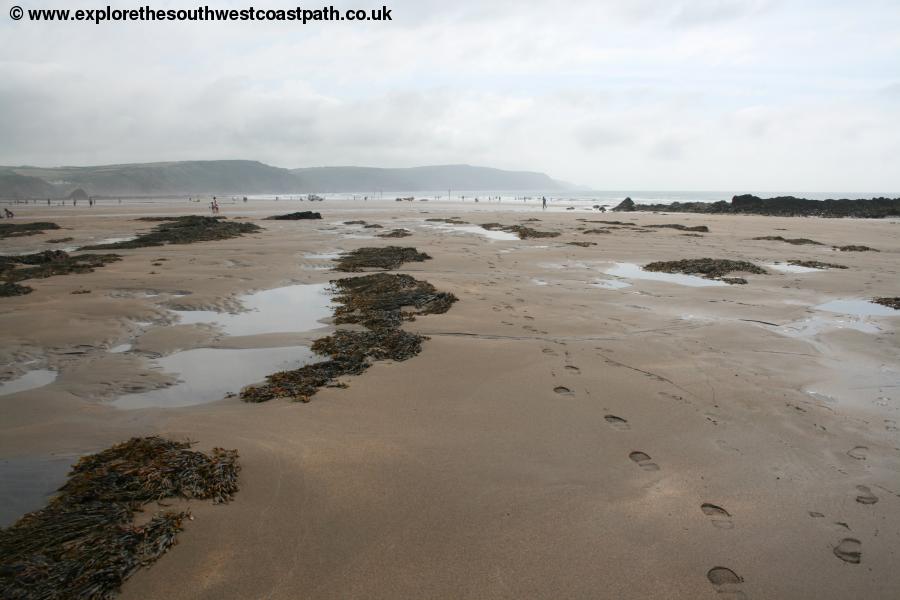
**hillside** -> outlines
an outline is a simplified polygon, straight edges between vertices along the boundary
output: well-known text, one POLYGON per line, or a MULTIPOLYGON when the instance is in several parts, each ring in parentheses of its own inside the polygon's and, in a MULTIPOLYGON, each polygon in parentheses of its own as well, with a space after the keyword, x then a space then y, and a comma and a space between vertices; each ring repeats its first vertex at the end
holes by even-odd
POLYGON ((443 165, 406 168, 331 167, 300 168, 292 170, 309 190, 325 192, 369 192, 381 190, 389 191, 444 190, 449 188, 459 190, 564 190, 566 185, 541 173, 503 170, 465 165, 443 165))
POLYGON ((321 167, 290 170, 271 166, 255 161, 227 160, 223 161, 194 161, 51 168, 29 167, 0 167, 0 198, 24 198, 65 197, 74 190, 81 188, 92 196, 138 196, 192 194, 279 194, 321 192, 361 192, 460 189, 481 190, 563 190, 564 185, 541 173, 508 171, 464 165, 433 166, 398 169, 351 167, 321 167))

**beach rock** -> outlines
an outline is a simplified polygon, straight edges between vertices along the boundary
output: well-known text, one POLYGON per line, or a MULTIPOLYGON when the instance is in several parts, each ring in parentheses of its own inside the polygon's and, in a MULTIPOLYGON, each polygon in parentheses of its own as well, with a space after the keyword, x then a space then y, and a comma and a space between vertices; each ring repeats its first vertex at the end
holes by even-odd
POLYGON ((630 197, 626 197, 621 203, 612 209, 613 211, 620 212, 628 212, 636 210, 634 201, 630 197))
POLYGON ((268 217, 266 220, 297 220, 318 219, 322 218, 320 213, 311 211, 303 211, 268 217))

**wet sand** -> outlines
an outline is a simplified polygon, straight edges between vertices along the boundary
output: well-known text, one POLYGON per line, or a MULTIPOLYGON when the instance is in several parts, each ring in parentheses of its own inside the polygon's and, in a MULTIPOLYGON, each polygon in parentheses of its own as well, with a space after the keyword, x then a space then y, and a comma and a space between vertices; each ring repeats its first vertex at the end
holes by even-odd
MULTIPOLYGON (((241 490, 230 505, 190 502, 193 516, 172 552, 125 583, 122 598, 896 598, 900 581, 900 341, 900 314, 863 316, 813 308, 832 301, 900 295, 900 222, 892 221, 559 211, 492 204, 281 202, 223 205, 222 215, 244 217, 266 231, 225 241, 120 251, 124 259, 89 273, 29 281, 33 294, 0 300, 0 376, 13 380, 31 370, 56 370, 57 378, 43 387, 0 396, 0 477, 34 496, 35 480, 59 478, 58 461, 112 445, 132 435, 152 433, 240 450, 241 490), (155 362, 182 350, 304 347, 330 329, 326 321, 314 330, 231 336, 207 323, 179 324, 175 310, 238 310, 244 294, 290 285, 319 284, 344 275, 325 270, 334 251, 389 244, 414 246, 434 258, 399 269, 459 297, 448 313, 421 317, 403 328, 430 336, 419 356, 401 363, 378 363, 344 389, 322 388, 308 405, 277 400, 254 406, 233 398, 178 408, 117 409, 117 398, 174 383, 179 378, 155 362), (705 257, 747 260, 763 266, 795 259, 842 263, 847 269, 747 276, 748 285, 693 286, 620 276, 649 261, 705 257), (509 241, 423 221, 452 215, 473 223, 520 224, 563 234, 558 238, 509 241), (709 226, 700 238, 669 229, 611 228, 609 235, 584 234, 576 228, 607 227, 578 219, 709 226), (261 217, 310 208, 322 212, 322 221, 263 221, 261 217), (750 238, 771 235, 817 239, 825 246, 799 246, 750 238), (414 234, 401 240, 377 239, 374 234, 402 226, 414 234), (882 252, 835 252, 831 245, 866 244, 882 252), (384 231, 341 224, 355 218, 383 225, 384 231), (859 549, 859 565, 839 558, 859 549), (597 242, 587 249, 565 244, 571 241, 597 242)), ((0 252, 49 248, 42 240, 72 236, 71 246, 131 235, 150 227, 133 216, 181 214, 198 207, 186 203, 84 208, 18 207, 17 219, 53 220, 66 229, 26 238, 0 240, 0 252)))

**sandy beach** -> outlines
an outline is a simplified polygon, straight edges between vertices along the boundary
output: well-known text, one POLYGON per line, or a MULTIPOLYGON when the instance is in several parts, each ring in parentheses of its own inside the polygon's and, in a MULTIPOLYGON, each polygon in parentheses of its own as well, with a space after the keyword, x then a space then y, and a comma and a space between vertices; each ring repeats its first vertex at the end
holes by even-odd
MULTIPOLYGON (((240 452, 240 490, 231 503, 188 502, 193 517, 170 552, 126 581, 122 599, 667 598, 829 599, 896 598, 900 587, 900 312, 864 302, 874 297, 900 296, 900 221, 687 214, 615 213, 506 204, 330 201, 320 203, 259 201, 222 205, 222 216, 258 224, 263 231, 227 240, 116 251, 123 259, 88 273, 29 280, 33 294, 0 299, 0 377, 6 383, 44 377, 46 385, 9 393, 0 385, 0 464, 4 526, 42 505, 77 458, 140 434, 195 440, 198 449, 235 448, 240 452), (323 285, 342 275, 331 270, 334 256, 359 247, 391 245, 412 246, 433 258, 397 268, 459 298, 447 313, 420 316, 402 328, 428 336, 420 355, 402 362, 382 361, 301 403, 280 399, 253 405, 223 394, 260 381, 272 365, 300 360, 311 341, 333 330, 323 285), (652 261, 706 257, 751 261, 767 270, 741 285, 647 273, 638 267, 652 261), (288 315, 229 328, 189 316, 194 311, 239 312, 257 299, 288 315), (556 238, 505 239, 479 228, 425 221, 451 216, 475 225, 492 222, 560 233, 556 238), (322 212, 322 220, 266 221, 265 216, 310 209, 322 212), (788 268, 788 260, 823 261, 848 267, 806 271, 788 268), (311 295, 297 301, 258 293, 288 287, 311 295), (645 226, 659 224, 706 225, 708 234, 645 226), (797 245, 753 237, 811 238, 823 245, 797 245), (399 240, 374 237, 392 228, 407 228, 413 235, 399 240), (182 366, 200 371, 187 387, 178 387, 182 366), (880 252, 840 252, 832 246, 867 245, 880 252), (281 329, 293 310, 304 324, 281 329), (351 219, 383 226, 344 225, 351 219)), ((0 253, 50 249, 47 239, 71 237, 73 247, 134 235, 153 226, 136 217, 190 214, 199 207, 186 201, 80 207, 18 206, 15 221, 54 221, 64 229, 0 242, 0 253)))

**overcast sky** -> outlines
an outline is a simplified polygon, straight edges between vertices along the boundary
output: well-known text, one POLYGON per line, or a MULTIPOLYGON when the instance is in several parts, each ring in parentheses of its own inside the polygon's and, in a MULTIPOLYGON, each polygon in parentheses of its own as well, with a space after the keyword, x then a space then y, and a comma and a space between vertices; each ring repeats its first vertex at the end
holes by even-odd
MULTIPOLYGON (((599 189, 647 189, 900 192, 900 0, 559 0, 386 0, 394 17, 391 23, 232 23, 52 24, 10 20, 7 12, 14 2, 26 8, 92 8, 100 6, 191 8, 203 1, 8 0, 0 13, 0 164, 53 166, 196 159, 247 158, 285 167, 329 165, 406 166, 459 163, 548 172, 551 176, 599 189)), ((211 6, 278 8, 297 4, 278 0, 208 1, 211 6)), ((339 8, 380 8, 382 1, 335 2, 339 8)))

